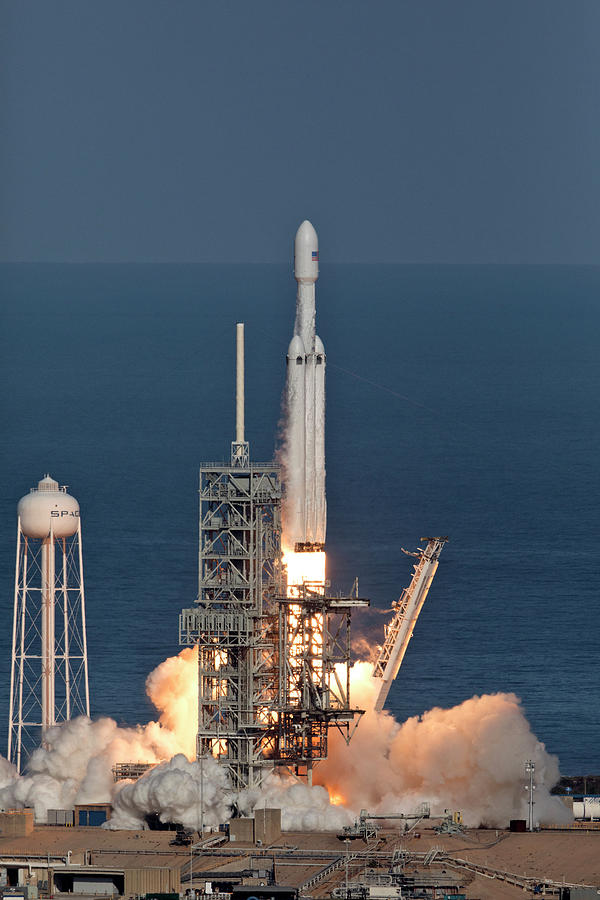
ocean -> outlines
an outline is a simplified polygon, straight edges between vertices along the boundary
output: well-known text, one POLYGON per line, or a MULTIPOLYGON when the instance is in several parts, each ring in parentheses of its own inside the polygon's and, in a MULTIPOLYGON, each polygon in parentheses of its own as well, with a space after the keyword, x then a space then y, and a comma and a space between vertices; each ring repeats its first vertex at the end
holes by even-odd
MULTIPOLYGON (((450 707, 476 694, 511 691, 520 697, 533 731, 560 760, 563 774, 597 773, 600 699, 597 657, 600 636, 597 531, 600 478, 596 455, 600 439, 600 268, 557 266, 322 265, 317 288, 317 329, 327 348, 327 425, 328 573, 333 586, 348 591, 355 577, 375 608, 387 609, 410 581, 412 560, 400 548, 415 549, 424 535, 449 535, 439 569, 387 705, 400 721, 436 706, 450 707)), ((234 323, 246 322, 246 424, 253 459, 271 460, 280 427, 285 358, 295 315, 295 284, 289 265, 1 265, 2 475, 0 486, 0 751, 6 751, 17 500, 47 472, 68 487, 81 504, 92 711, 128 724, 147 721, 154 713, 143 688, 148 672, 166 657, 178 653, 178 610, 193 605, 197 586, 198 466, 202 461, 227 460, 234 435, 234 323)), ((373 639, 381 637, 384 617, 372 614, 356 625, 373 639)))

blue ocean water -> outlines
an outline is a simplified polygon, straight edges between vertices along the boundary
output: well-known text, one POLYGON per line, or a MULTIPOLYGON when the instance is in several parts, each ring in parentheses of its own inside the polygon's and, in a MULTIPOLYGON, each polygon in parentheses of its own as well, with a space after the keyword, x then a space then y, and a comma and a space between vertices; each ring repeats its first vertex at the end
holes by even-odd
MULTIPOLYGON (((521 697, 533 730, 560 759, 563 773, 599 771, 598 584, 599 413, 600 267, 335 266, 323 264, 317 288, 317 325, 328 354, 327 415, 328 560, 333 584, 349 589, 355 574, 375 607, 387 608, 410 580, 411 562, 399 548, 415 549, 421 536, 446 533, 451 537, 388 705, 400 719, 486 692, 514 691, 521 697)), ((143 681, 154 665, 178 651, 178 612, 194 602, 197 573, 197 471, 200 461, 227 458, 232 437, 235 321, 246 321, 247 434, 255 460, 271 459, 279 423, 285 356, 294 320, 295 284, 288 266, 101 265, 6 265, 0 268, 2 295, 2 475, 0 487, 0 735, 7 721, 17 500, 47 472, 68 485, 81 503, 93 713, 131 724, 152 716, 143 681)))

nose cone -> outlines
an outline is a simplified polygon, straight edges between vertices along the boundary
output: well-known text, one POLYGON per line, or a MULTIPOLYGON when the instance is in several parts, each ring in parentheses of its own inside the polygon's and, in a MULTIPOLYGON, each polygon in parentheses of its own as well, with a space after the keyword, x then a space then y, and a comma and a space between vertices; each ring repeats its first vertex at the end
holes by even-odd
POLYGON ((317 280, 319 272, 318 262, 319 258, 318 241, 317 234, 313 226, 308 220, 304 220, 298 229, 295 239, 294 250, 294 273, 296 280, 300 281, 313 282, 317 280))

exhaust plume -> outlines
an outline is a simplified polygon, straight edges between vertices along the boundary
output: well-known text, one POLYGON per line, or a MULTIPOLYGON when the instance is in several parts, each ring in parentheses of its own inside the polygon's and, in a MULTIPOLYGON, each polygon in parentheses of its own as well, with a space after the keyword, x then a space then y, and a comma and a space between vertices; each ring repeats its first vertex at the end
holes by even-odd
POLYGON ((373 707, 378 688, 373 678, 371 663, 358 662, 352 667, 351 680, 353 701, 366 712, 349 746, 334 733, 330 742, 329 758, 315 770, 315 780, 328 786, 330 793, 340 794, 352 809, 364 808, 373 813, 409 812, 424 800, 430 802, 432 815, 442 815, 446 809, 461 810, 466 826, 483 825, 505 827, 510 818, 527 818, 524 765, 529 758, 535 762, 536 798, 534 820, 540 824, 568 822, 573 818, 562 802, 548 793, 559 779, 558 757, 549 754, 532 732, 518 698, 510 693, 476 696, 450 709, 436 708, 400 724, 387 712, 376 713, 373 707))
POLYGON ((285 771, 274 772, 259 791, 234 793, 223 768, 213 760, 191 761, 195 753, 197 686, 197 650, 187 649, 158 666, 148 677, 147 690, 160 713, 158 720, 136 728, 121 728, 110 718, 94 720, 81 717, 49 729, 44 746, 34 751, 25 774, 19 777, 13 765, 0 756, 0 807, 9 808, 34 807, 38 821, 46 821, 48 808, 71 808, 78 803, 113 802, 114 812, 109 828, 143 829, 147 813, 157 813, 163 822, 172 821, 194 829, 227 821, 235 807, 247 815, 256 807, 281 807, 283 830, 337 830, 352 821, 362 807, 377 813, 408 812, 420 802, 429 801, 433 815, 448 809, 461 810, 467 825, 505 826, 510 818, 526 818, 527 797, 524 788, 524 762, 530 758, 536 763, 536 793, 535 820, 544 823, 568 822, 572 817, 562 803, 548 793, 559 777, 558 761, 533 734, 515 694, 500 694, 474 697, 451 709, 437 708, 399 724, 388 712, 377 713, 372 709, 376 691, 369 663, 356 663, 352 670, 353 698, 366 712, 350 744, 332 734, 329 759, 315 769, 316 786, 310 787, 285 771), (123 761, 155 762, 156 766, 136 782, 113 782, 112 766, 123 761))

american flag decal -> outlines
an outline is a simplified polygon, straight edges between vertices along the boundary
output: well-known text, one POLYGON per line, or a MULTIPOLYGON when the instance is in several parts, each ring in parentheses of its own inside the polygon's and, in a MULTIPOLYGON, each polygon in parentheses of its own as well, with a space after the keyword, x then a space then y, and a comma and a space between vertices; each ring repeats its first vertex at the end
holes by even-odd
POLYGON ((318 251, 312 251, 312 261, 318 261, 319 259, 319 255, 318 251))

